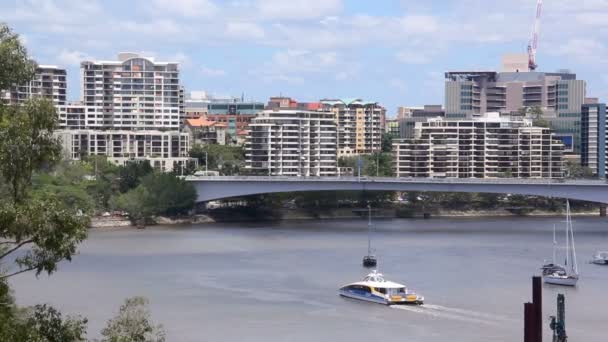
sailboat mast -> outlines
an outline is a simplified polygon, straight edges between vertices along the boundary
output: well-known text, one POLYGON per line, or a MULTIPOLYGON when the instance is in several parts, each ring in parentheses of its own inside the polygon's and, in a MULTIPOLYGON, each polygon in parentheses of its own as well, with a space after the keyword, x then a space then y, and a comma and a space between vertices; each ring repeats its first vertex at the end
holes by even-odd
POLYGON ((566 216, 567 214, 566 221, 566 257, 565 266, 569 265, 570 249, 570 243, 569 224, 569 220, 570 214, 569 209, 570 211, 569 205, 569 201, 567 201, 566 204, 566 216))
POLYGON ((556 235, 556 227, 554 223, 553 228, 553 264, 556 265, 556 248, 557 244, 556 235))
POLYGON ((573 227, 570 212, 569 202, 568 204, 568 211, 569 223, 570 239, 572 258, 572 265, 571 267, 574 273, 578 275, 578 268, 574 243, 573 227))
POLYGON ((371 218, 371 205, 368 205, 368 256, 371 255, 371 225, 372 227, 371 218))

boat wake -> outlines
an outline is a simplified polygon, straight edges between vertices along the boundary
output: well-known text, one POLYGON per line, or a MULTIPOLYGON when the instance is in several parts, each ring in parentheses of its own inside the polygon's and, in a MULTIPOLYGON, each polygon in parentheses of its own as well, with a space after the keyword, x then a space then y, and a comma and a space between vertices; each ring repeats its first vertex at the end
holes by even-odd
POLYGON ((503 316, 463 309, 455 308, 451 308, 438 305, 426 304, 422 306, 412 306, 394 305, 390 308, 401 310, 428 315, 429 316, 439 318, 455 320, 473 323, 497 326, 501 326, 506 322, 510 322, 514 321, 513 319, 503 316))

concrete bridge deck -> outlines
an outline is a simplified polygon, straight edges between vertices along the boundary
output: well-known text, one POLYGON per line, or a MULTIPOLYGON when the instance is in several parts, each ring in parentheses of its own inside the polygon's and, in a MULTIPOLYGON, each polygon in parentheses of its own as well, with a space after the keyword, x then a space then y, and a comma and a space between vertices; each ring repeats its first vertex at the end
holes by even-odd
POLYGON ((450 192, 497 193, 543 196, 586 201, 608 204, 608 182, 601 180, 553 180, 511 179, 507 178, 495 179, 426 178, 364 177, 295 177, 273 176, 187 176, 186 180, 193 183, 198 193, 198 201, 203 202, 227 198, 258 194, 286 192, 313 191, 340 191, 344 190, 357 191, 373 190, 384 191, 417 191, 450 192))

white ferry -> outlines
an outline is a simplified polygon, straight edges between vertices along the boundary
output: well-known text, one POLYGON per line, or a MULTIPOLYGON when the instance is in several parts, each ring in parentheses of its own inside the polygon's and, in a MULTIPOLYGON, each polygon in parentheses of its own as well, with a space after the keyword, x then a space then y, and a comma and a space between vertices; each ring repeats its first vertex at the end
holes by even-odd
POLYGON ((364 278, 363 281, 352 283, 344 286, 339 290, 339 294, 345 297, 388 305, 403 304, 407 304, 422 305, 424 301, 424 297, 412 292, 408 290, 406 286, 401 284, 385 280, 382 274, 374 271, 364 278))

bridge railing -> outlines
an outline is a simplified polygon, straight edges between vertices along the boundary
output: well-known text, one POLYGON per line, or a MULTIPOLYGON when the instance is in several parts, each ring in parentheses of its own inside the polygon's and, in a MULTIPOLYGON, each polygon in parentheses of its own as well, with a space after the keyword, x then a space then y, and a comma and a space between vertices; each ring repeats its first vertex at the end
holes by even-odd
POLYGON ((336 182, 372 182, 395 183, 407 183, 462 184, 515 184, 520 185, 524 184, 537 185, 546 185, 550 184, 561 185, 585 185, 608 186, 607 180, 592 180, 588 179, 582 180, 546 179, 497 178, 424 178, 402 177, 321 177, 303 177, 281 176, 187 176, 183 177, 188 181, 258 181, 267 182, 271 181, 302 182, 336 182))

